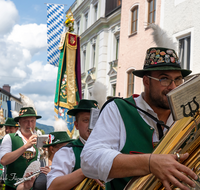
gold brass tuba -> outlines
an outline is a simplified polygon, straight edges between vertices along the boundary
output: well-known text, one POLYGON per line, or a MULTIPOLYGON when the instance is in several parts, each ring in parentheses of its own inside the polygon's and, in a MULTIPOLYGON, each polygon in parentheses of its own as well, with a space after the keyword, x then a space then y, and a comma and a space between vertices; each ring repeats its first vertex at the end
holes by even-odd
POLYGON ((102 190, 106 188, 100 186, 94 179, 86 178, 80 183, 80 184, 76 186, 73 190, 102 190))
MULTIPOLYGON (((181 154, 183 154, 187 152, 189 153, 189 157, 184 161, 181 163, 183 164, 191 169, 198 175, 199 179, 200 179, 200 123, 200 118, 199 111, 195 116, 194 118, 190 117, 185 117, 182 119, 177 121, 172 127, 161 142, 159 144, 153 152, 152 154, 173 154, 177 152, 181 154)), ((138 177, 135 181, 135 178, 132 178, 129 182, 124 189, 125 190, 164 190, 165 188, 162 184, 159 179, 154 176, 153 174, 150 174, 140 178, 138 177)), ((194 181, 196 184, 196 188, 192 188, 190 189, 200 190, 200 180, 194 181)), ((171 188, 173 189, 177 189, 172 185, 171 188)))

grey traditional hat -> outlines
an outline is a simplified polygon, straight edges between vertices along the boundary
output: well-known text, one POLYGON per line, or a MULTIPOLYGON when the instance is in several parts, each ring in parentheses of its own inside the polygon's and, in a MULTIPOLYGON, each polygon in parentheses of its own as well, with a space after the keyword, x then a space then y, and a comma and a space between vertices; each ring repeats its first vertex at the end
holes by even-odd
POLYGON ((187 76, 188 75, 192 72, 191 70, 183 69, 182 69, 180 64, 179 59, 176 53, 173 49, 161 47, 152 47, 147 50, 143 68, 142 70, 134 70, 133 73, 135 75, 142 78, 147 72, 152 71, 174 70, 181 71, 183 77, 187 76))

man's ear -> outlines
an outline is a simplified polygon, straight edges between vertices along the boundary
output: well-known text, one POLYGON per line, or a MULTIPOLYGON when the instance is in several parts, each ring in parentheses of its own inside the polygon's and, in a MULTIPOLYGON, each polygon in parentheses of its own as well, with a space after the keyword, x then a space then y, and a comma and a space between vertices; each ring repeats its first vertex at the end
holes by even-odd
POLYGON ((74 121, 74 124, 77 130, 79 130, 78 126, 78 122, 76 121, 74 121))
POLYGON ((53 146, 49 146, 50 152, 53 153, 54 153, 53 146))
POLYGON ((143 77, 143 83, 146 88, 149 88, 150 81, 149 76, 148 78, 145 74, 143 77))

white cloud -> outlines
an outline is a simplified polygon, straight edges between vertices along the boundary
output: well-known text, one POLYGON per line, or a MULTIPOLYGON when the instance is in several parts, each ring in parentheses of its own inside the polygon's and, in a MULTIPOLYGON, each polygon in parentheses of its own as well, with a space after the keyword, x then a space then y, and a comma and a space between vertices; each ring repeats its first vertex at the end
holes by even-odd
POLYGON ((26 72, 16 67, 13 69, 12 75, 13 73, 13 76, 18 76, 23 79, 24 78, 27 76, 26 72))
POLYGON ((19 18, 18 12, 13 2, 11 1, 0 0, 0 35, 3 35, 10 32, 12 29, 12 28, 17 22, 19 18))
POLYGON ((33 100, 39 116, 40 114, 43 118, 37 121, 40 123, 52 125, 55 120, 54 115, 57 115, 54 111, 54 96, 56 84, 57 72, 58 68, 48 64, 43 63, 41 60, 37 60, 38 57, 46 61, 47 35, 47 29, 46 24, 39 24, 31 23, 20 25, 17 22, 19 17, 18 12, 14 4, 9 0, 0 0, 0 45, 1 49, 0 54, 0 87, 8 83, 11 87, 11 92, 14 96, 19 97, 19 92, 27 96, 33 100))
POLYGON ((46 50, 47 44, 47 28, 46 24, 42 24, 38 25, 34 23, 34 24, 19 25, 15 25, 10 35, 8 36, 8 40, 15 41, 13 42, 18 42, 21 46, 22 47, 28 49, 31 53, 33 55, 36 53, 40 52, 42 50, 46 50))
POLYGON ((32 70, 32 78, 33 76, 35 80, 39 80, 39 81, 43 80, 48 81, 55 81, 57 76, 57 72, 58 68, 51 65, 50 64, 42 65, 42 62, 38 61, 36 61, 32 63, 27 66, 32 70))

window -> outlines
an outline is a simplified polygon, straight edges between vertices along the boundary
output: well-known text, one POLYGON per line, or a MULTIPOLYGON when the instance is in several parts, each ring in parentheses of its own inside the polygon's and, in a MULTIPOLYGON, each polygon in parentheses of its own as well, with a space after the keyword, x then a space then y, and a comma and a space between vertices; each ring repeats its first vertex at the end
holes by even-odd
POLYGON ((98 12, 98 5, 97 3, 94 7, 94 23, 96 21, 98 17, 97 18, 98 12))
POLYGON ((132 72, 134 70, 132 70, 127 73, 128 77, 127 88, 127 97, 131 96, 134 92, 134 76, 132 72))
POLYGON ((137 32, 137 28, 138 18, 138 6, 137 6, 133 8, 131 12, 132 12, 131 23, 131 34, 137 32))
POLYGON ((93 68, 95 65, 95 58, 96 50, 96 46, 95 42, 92 46, 92 64, 91 64, 93 68))
POLYGON ((87 29, 88 25, 88 13, 86 13, 85 16, 85 31, 87 29))
POLYGON ((156 13, 156 0, 148 0, 148 23, 155 23, 156 13))
POLYGON ((179 57, 181 64, 182 68, 186 69, 190 69, 190 48, 191 40, 191 36, 189 36, 179 39, 179 57))
POLYGON ((115 96, 116 90, 116 84, 113 84, 112 87, 112 96, 115 96))
POLYGON ((83 53, 83 57, 81 67, 82 74, 83 73, 85 72, 85 68, 86 58, 86 50, 84 50, 83 53))
POLYGON ((117 38, 116 41, 116 61, 118 59, 119 49, 119 38, 117 38))
POLYGON ((80 21, 78 21, 77 24, 77 35, 80 35, 80 21))

